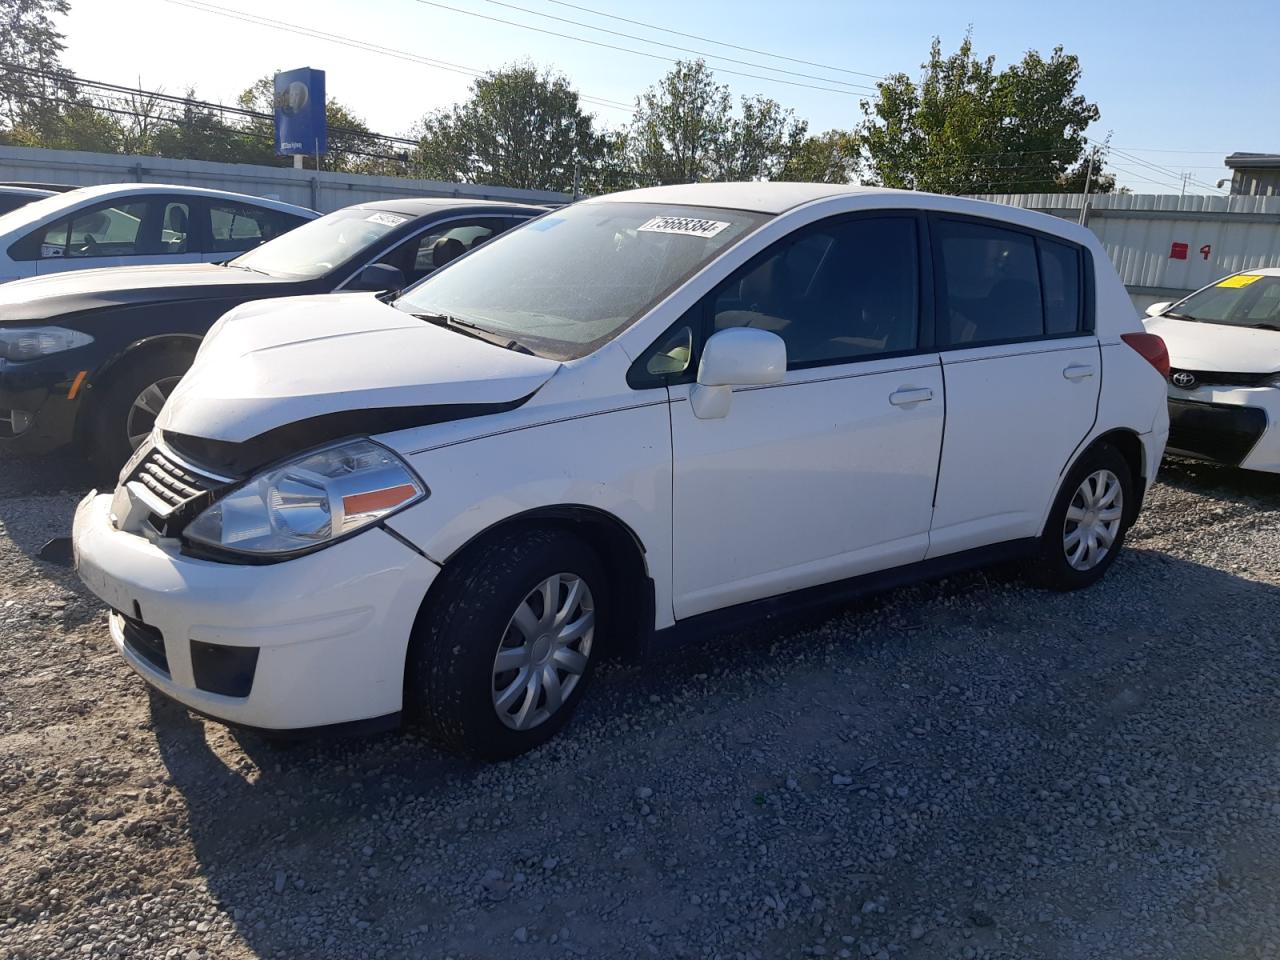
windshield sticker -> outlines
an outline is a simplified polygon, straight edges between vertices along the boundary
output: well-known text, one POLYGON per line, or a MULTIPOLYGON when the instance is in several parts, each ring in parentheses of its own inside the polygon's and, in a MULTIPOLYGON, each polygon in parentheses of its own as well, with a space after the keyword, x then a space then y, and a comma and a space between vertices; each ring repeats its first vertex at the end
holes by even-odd
POLYGON ((564 222, 564 218, 548 217, 543 217, 527 225, 529 230, 546 231, 551 229, 559 224, 564 222))
POLYGON ((652 232, 711 238, 729 226, 730 222, 684 217, 659 216, 652 219, 637 228, 638 232, 652 232))
POLYGON ((1247 286, 1263 278, 1262 274, 1240 274, 1235 276, 1227 277, 1216 284, 1217 287, 1238 288, 1247 286))
POLYGON ((397 227, 411 218, 388 213, 376 212, 365 218, 366 222, 375 223, 391 227, 397 227))

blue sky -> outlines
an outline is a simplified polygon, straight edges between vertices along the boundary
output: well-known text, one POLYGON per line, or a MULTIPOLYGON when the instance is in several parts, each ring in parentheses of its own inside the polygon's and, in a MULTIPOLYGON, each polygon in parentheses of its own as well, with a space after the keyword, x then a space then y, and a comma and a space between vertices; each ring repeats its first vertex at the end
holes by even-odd
MULTIPOLYGON (((439 4, 646 52, 648 56, 607 49, 470 16, 419 0, 314 0, 267 4, 240 0, 195 0, 210 6, 266 17, 466 68, 485 70, 524 58, 561 70, 585 96, 627 104, 671 66, 667 59, 691 54, 548 19, 513 6, 705 52, 718 77, 737 94, 765 94, 796 110, 815 131, 857 124, 864 91, 850 85, 875 82, 847 70, 878 75, 903 70, 916 77, 934 34, 952 51, 971 24, 978 54, 994 54, 1000 67, 1033 48, 1046 53, 1058 43, 1082 59, 1082 92, 1101 107, 1102 119, 1089 133, 1099 139, 1113 130, 1113 165, 1121 181, 1137 192, 1178 192, 1182 171, 1194 177, 1187 192, 1213 192, 1213 182, 1228 175, 1221 158, 1234 150, 1280 152, 1280 73, 1274 66, 1276 0, 1244 0, 1222 7, 1186 0, 1087 0, 1068 5, 1019 0, 848 2, 736 0, 651 0, 643 5, 615 0, 572 0, 579 7, 652 23, 690 34, 825 65, 809 66, 626 24, 548 0, 439 0, 439 4), (793 75, 730 62, 723 57, 794 72, 793 75)), ((326 69, 329 95, 348 104, 380 133, 404 133, 421 114, 466 96, 469 75, 180 6, 188 0, 75 0, 62 26, 69 39, 65 62, 85 78, 182 92, 192 84, 203 98, 228 101, 260 75, 303 65, 326 69)), ((588 103, 606 125, 625 123, 629 110, 588 103)))

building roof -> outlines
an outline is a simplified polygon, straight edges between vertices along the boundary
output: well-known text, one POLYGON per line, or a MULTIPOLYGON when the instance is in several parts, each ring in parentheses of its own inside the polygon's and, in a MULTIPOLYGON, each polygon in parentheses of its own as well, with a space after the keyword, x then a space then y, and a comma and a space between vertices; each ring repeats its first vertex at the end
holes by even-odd
POLYGON ((1232 169, 1269 169, 1280 168, 1280 154, 1268 153, 1235 152, 1225 158, 1224 162, 1226 166, 1232 169))

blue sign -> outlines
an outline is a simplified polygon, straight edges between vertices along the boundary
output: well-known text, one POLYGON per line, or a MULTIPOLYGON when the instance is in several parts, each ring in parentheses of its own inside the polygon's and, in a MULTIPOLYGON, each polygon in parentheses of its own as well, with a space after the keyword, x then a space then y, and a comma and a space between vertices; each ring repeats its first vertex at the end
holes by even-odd
POLYGON ((301 68, 275 74, 274 82, 275 147, 277 155, 313 155, 327 153, 327 132, 325 108, 325 71, 301 68))

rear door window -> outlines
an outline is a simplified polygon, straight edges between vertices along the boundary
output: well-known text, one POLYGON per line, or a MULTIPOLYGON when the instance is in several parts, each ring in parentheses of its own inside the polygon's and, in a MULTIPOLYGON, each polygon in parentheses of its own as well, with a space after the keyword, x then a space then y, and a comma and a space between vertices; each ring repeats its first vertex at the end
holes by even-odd
POLYGON ((1050 336, 1074 333, 1082 329, 1082 284, 1081 257, 1079 247, 1043 238, 1036 238, 1039 250, 1045 315, 1045 333, 1050 336))

